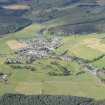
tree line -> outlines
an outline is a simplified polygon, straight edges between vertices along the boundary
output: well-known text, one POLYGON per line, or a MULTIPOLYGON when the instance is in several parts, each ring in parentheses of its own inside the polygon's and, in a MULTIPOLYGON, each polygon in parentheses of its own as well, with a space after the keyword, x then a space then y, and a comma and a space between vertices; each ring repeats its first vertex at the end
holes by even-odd
POLYGON ((0 99, 0 105, 105 105, 105 100, 99 101, 95 101, 94 99, 82 97, 72 96, 58 96, 42 95, 29 95, 25 96, 27 95, 17 94, 7 94, 3 95, 0 99))

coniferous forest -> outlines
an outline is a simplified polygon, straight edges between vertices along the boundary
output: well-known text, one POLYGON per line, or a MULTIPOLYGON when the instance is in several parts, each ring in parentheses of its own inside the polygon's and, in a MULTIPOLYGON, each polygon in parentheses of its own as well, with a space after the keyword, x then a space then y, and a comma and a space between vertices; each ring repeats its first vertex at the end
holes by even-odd
POLYGON ((5 95, 1 97, 0 101, 0 105, 105 105, 105 101, 104 100, 102 101, 95 101, 94 99, 88 98, 79 97, 73 96, 56 96, 40 95, 29 95, 31 96, 27 95, 29 96, 18 94, 5 94, 5 95))

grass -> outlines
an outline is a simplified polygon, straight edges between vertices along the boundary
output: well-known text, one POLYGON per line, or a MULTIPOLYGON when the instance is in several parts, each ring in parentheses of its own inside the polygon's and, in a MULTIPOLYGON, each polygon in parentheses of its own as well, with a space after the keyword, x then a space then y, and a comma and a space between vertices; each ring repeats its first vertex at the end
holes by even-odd
POLYGON ((25 94, 24 93, 29 95, 29 94, 33 95, 31 94, 36 95, 34 94, 38 95, 42 93, 42 86, 43 86, 41 82, 27 83, 21 82, 17 85, 16 90, 16 92, 23 94, 21 93, 25 94))
POLYGON ((45 65, 50 65, 50 62, 55 61, 51 59, 45 60, 44 59, 38 61, 34 64, 37 69, 37 71, 31 72, 33 71, 28 71, 23 69, 19 70, 20 69, 15 69, 13 70, 7 66, 3 65, 0 66, 4 70, 0 70, 1 71, 5 72, 9 72, 13 74, 12 75, 8 83, 9 84, 1 83, 0 88, 0 94, 8 93, 9 92, 16 93, 33 94, 41 94, 58 95, 69 95, 78 96, 89 97, 97 99, 101 99, 105 98, 105 95, 101 93, 103 93, 105 89, 103 85, 97 81, 95 77, 94 77, 90 74, 89 73, 85 73, 80 75, 77 75, 75 74, 82 70, 78 68, 80 68, 79 65, 74 62, 67 62, 59 61, 60 64, 62 64, 71 70, 73 75, 69 76, 65 77, 67 76, 55 77, 47 75, 47 72, 52 69, 43 69, 47 66, 45 65), (40 61, 40 65, 39 63, 40 61), (26 91, 27 90, 29 91, 26 91))
POLYGON ((105 98, 104 94, 104 90, 105 90, 104 86, 103 86, 97 82, 96 83, 96 79, 91 77, 90 75, 86 74, 83 76, 78 78, 77 76, 76 79, 77 77, 76 81, 75 79, 73 79, 69 81, 49 81, 45 82, 44 86, 45 86, 44 94, 49 94, 56 95, 54 94, 59 95, 57 94, 62 95, 69 95, 78 96, 89 97, 97 99, 97 100, 105 98), (79 79, 78 81, 77 79, 79 79))
MULTIPOLYGON (((90 74, 89 73, 85 73, 80 75, 75 75, 76 73, 80 71, 77 64, 72 62, 71 62, 68 67, 68 62, 64 62, 63 66, 64 65, 66 66, 71 69, 72 69, 73 75, 65 77, 64 76, 60 77, 57 77, 49 76, 45 73, 50 70, 46 69, 41 69, 50 62, 48 61, 41 60, 40 63, 44 62, 40 68, 38 64, 34 65, 38 67, 37 71, 31 72, 32 71, 20 70, 12 70, 9 68, 5 66, 3 70, 0 71, 11 72, 12 74, 12 75, 8 83, 8 84, 1 83, 0 88, 0 94, 1 94, 8 92, 16 93, 33 94, 41 94, 58 95, 69 95, 78 96, 89 97, 97 99, 101 99, 105 98, 105 95, 101 93, 103 93, 105 89, 103 85, 97 81, 95 77, 94 77, 90 74), (28 91, 25 90, 29 89, 28 90, 28 91), (25 86, 24 84, 25 82, 25 86)), ((61 63, 63 63, 62 61, 61 63)))
MULTIPOLYGON (((103 54, 104 53, 95 49, 93 49, 89 47, 87 47, 83 41, 85 40, 83 39, 87 39, 92 37, 92 36, 87 36, 89 37, 85 36, 73 36, 71 37, 64 37, 62 41, 63 44, 64 42, 63 46, 60 47, 57 51, 57 53, 60 53, 68 49, 70 54, 72 54, 81 58, 82 58, 86 59, 91 60, 103 54)), ((96 36, 93 36, 93 38, 94 37, 96 36)), ((97 39, 97 36, 96 37, 97 39)))
POLYGON ((105 80, 105 73, 104 72, 100 72, 99 75, 101 79, 105 80))
POLYGON ((93 63, 95 65, 102 68, 105 68, 105 57, 103 57, 103 58, 93 63))
MULTIPOLYGON (((32 71, 34 72, 24 69, 13 69, 9 66, 4 64, 3 62, 4 62, 7 56, 0 56, 0 72, 10 73, 12 74, 7 84, 3 83, 0 83, 0 94, 9 93, 15 93, 34 94, 43 94, 58 95, 62 94, 63 95, 69 95, 78 96, 89 97, 97 99, 104 99, 105 97, 104 90, 105 92, 105 87, 92 75, 86 72, 82 74, 78 75, 75 75, 79 72, 83 71, 80 66, 76 62, 72 61, 71 62, 61 61, 57 59, 52 59, 50 58, 46 59, 42 59, 38 60, 32 64, 36 69, 36 71, 32 71), (65 67, 71 71, 72 75, 68 76, 51 76, 47 74, 49 73, 47 72, 52 71, 57 68, 57 69, 61 70, 59 68, 52 64, 52 62, 56 62, 65 67)), ((88 35, 80 36, 82 35, 76 36, 69 36, 61 37, 61 43, 63 43, 63 46, 62 46, 56 50, 56 53, 60 54, 66 50, 68 49, 70 54, 86 59, 93 59, 97 57, 103 53, 94 49, 86 47, 83 43, 82 45, 83 40, 95 37, 96 38, 100 38, 104 37, 104 34, 99 35, 97 34, 90 34, 92 35, 88 35)), ((21 31, 11 34, 9 34, 5 37, 0 39, 0 54, 8 54, 13 52, 8 46, 6 43, 6 41, 11 40, 29 38, 35 37, 40 29, 44 27, 37 24, 32 24, 32 25, 26 28, 21 31)), ((100 67, 104 66, 105 62, 104 61, 105 58, 102 59, 94 63, 95 65, 99 65, 99 67, 100 67)), ((14 55, 7 55, 10 56, 16 56, 14 55)))
POLYGON ((31 38, 36 36, 38 31, 39 30, 44 27, 42 26, 44 25, 35 24, 33 24, 29 26, 18 32, 13 33, 9 34, 8 33, 5 37, 1 38, 0 39, 0 53, 4 53, 2 54, 13 52, 8 46, 6 43, 6 41, 11 40, 15 40, 15 39, 19 40, 17 39, 31 38))

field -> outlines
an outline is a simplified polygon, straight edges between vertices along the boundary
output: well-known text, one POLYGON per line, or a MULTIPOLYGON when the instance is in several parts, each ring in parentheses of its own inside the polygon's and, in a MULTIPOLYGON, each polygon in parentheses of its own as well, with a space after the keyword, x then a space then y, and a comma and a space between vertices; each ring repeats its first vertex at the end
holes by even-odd
MULTIPOLYGON (((35 94, 39 94, 58 95, 69 95, 78 96, 89 97, 97 99, 104 99, 105 97, 105 86, 101 82, 97 80, 95 76, 94 76, 88 72, 85 71, 83 74, 77 75, 79 72, 84 71, 79 64, 78 64, 74 61, 69 61, 71 62, 66 61, 62 61, 58 59, 49 58, 47 59, 41 59, 34 62, 29 66, 33 66, 35 67, 35 71, 31 71, 27 69, 21 68, 23 69, 15 69, 11 68, 11 66, 4 64, 5 59, 8 57, 15 56, 14 54, 13 56, 13 50, 6 43, 9 41, 13 41, 14 39, 17 44, 16 40, 23 39, 32 38, 36 36, 37 36, 37 32, 42 28, 44 27, 44 25, 34 24, 32 24, 32 25, 18 32, 12 34, 8 34, 4 37, 0 39, 0 72, 9 73, 13 74, 10 76, 8 83, 0 83, 0 94, 8 93, 12 92, 13 93, 35 94), (59 72, 60 71, 59 67, 52 64, 52 62, 56 62, 61 65, 65 67, 69 70, 71 71, 71 75, 67 76, 52 76, 48 75, 49 72, 55 70, 56 68, 59 72)), ((104 34, 99 34, 101 35, 95 34, 90 34, 88 35, 80 35, 74 36, 76 35, 66 36, 60 36, 61 40, 61 43, 63 43, 63 45, 55 51, 57 54, 61 54, 66 50, 68 49, 68 54, 79 57, 85 59, 91 60, 96 58, 104 54, 104 51, 100 51, 100 47, 104 45, 101 41, 104 36, 104 34), (97 45, 97 48, 93 46, 97 45), (94 39, 95 41, 92 40, 94 39)), ((104 66, 104 62, 103 62, 105 58, 103 58, 95 62, 93 62, 93 64, 99 67, 103 67, 104 66)), ((23 65, 26 66, 28 65, 23 65)))
POLYGON ((29 83, 25 82, 27 83, 22 82, 18 84, 16 88, 16 92, 23 94, 22 93, 24 94, 25 93, 29 95, 29 94, 33 95, 32 94, 36 95, 35 94, 39 95, 37 94, 42 94, 42 88, 43 84, 40 82, 29 83))
POLYGON ((29 46, 23 43, 21 43, 16 40, 10 40, 6 42, 9 47, 13 50, 15 50, 21 48, 23 48, 29 46))
POLYGON ((29 9, 29 6, 25 5, 21 5, 17 4, 19 5, 7 5, 5 6, 4 4, 3 8, 11 10, 25 10, 29 9))
MULTIPOLYGON (((69 49, 69 52, 72 54, 82 58, 91 60, 97 57, 98 56, 102 55, 104 52, 99 50, 99 48, 93 48, 96 43, 92 42, 93 44, 91 44, 91 43, 91 39, 93 39, 93 38, 98 36, 94 35, 88 36, 90 35, 86 36, 77 36, 67 37, 63 38, 63 39, 62 43, 66 43, 64 45, 59 48, 57 52, 59 53, 63 51, 64 50, 69 49), (87 45, 85 41, 88 41, 89 45, 87 45)), ((98 42, 97 45, 99 45, 100 47, 100 45, 98 42)), ((103 47, 104 44, 102 44, 102 48, 103 47)), ((97 38, 96 39, 97 42, 97 38)), ((104 49, 100 49, 102 50, 104 49)))
POLYGON ((91 38, 93 39, 84 40, 84 44, 85 43, 87 47, 89 47, 93 49, 95 49, 102 52, 105 52, 105 44, 101 43, 100 44, 101 40, 96 38, 91 38))
POLYGON ((105 1, 103 0, 97 0, 98 3, 102 5, 104 5, 105 3, 105 1))

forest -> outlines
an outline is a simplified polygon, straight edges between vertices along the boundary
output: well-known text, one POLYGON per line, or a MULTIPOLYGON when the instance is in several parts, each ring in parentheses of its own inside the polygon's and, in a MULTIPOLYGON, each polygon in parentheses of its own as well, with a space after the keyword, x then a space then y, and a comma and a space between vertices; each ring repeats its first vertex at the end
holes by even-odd
POLYGON ((5 95, 1 97, 0 101, 0 105, 105 105, 105 101, 96 102, 92 99, 91 98, 87 98, 72 96, 54 96, 42 95, 38 95, 34 96, 36 95, 31 96, 33 95, 28 96, 19 94, 5 94, 5 95))

